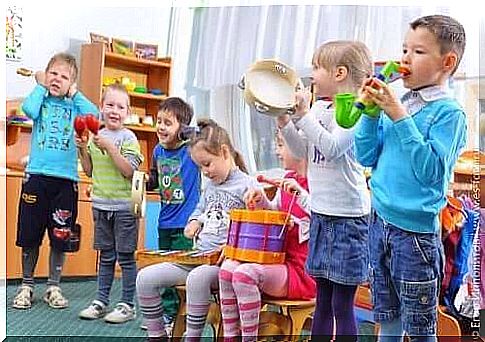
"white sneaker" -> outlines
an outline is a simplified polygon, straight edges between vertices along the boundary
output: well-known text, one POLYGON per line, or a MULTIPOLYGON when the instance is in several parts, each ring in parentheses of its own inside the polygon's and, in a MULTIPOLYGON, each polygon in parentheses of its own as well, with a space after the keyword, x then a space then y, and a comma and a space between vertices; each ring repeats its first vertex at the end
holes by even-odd
POLYGON ((106 314, 106 305, 98 300, 94 300, 90 305, 90 306, 84 309, 79 313, 79 317, 83 319, 93 320, 101 318, 106 314))
POLYGON ((27 309, 31 308, 33 300, 33 288, 27 285, 21 285, 18 289, 15 297, 13 301, 12 307, 18 309, 27 309))
POLYGON ((109 323, 122 323, 135 319, 136 316, 135 309, 129 306, 128 304, 124 303, 118 303, 115 308, 114 310, 107 314, 104 318, 105 321, 109 323))

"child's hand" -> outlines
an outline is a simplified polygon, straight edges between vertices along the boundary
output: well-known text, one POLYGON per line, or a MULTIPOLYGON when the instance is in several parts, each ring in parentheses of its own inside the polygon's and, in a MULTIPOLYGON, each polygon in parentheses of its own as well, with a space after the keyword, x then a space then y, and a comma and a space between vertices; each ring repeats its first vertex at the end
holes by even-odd
POLYGON ((277 181, 282 190, 283 190, 290 193, 295 193, 299 194, 303 192, 301 187, 295 179, 289 178, 285 178, 277 181))
POLYGON ((392 89, 385 84, 383 84, 381 89, 377 90, 369 86, 364 86, 364 93, 378 106, 384 110, 384 111, 393 122, 407 116, 407 112, 405 108, 395 94, 392 89))
POLYGON ((38 84, 43 86, 46 87, 45 80, 45 72, 43 71, 37 71, 35 74, 35 79, 38 84))
POLYGON ((70 98, 74 97, 75 93, 76 95, 77 89, 77 83, 75 82, 73 82, 70 87, 68 91, 67 97, 68 96, 70 98))
POLYGON ((109 153, 116 149, 115 145, 108 139, 100 136, 98 135, 94 135, 92 139, 94 144, 100 149, 103 151, 107 151, 109 153))
POLYGON ((281 129, 287 125, 290 120, 290 115, 288 114, 283 114, 285 115, 281 115, 276 118, 277 126, 277 127, 281 129))
POLYGON ((263 195, 262 190, 258 189, 248 189, 244 195, 243 200, 247 208, 254 209, 257 205, 257 204, 261 202, 263 198, 263 195))
POLYGON ((184 234, 187 238, 191 239, 199 233, 201 227, 201 223, 199 221, 195 220, 191 220, 186 226, 184 230, 184 234))
POLYGON ((78 136, 76 133, 75 135, 75 142, 77 146, 80 150, 85 150, 87 149, 88 139, 88 135, 82 134, 84 135, 78 136))
POLYGON ((296 111, 295 110, 295 115, 302 117, 307 113, 309 109, 312 96, 311 92, 310 91, 310 87, 308 87, 301 90, 297 90, 295 94, 295 99, 296 103, 295 107, 296 111))

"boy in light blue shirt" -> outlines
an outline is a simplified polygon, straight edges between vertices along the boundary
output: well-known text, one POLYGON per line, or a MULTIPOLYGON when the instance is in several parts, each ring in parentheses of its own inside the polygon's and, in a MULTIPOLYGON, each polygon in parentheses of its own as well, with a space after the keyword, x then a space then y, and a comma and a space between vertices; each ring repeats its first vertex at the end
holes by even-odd
POLYGON ((69 234, 76 222, 77 214, 78 186, 77 156, 73 124, 76 116, 98 112, 96 106, 77 90, 75 81, 78 71, 75 58, 67 53, 58 53, 51 58, 45 71, 36 73, 37 85, 24 101, 22 108, 26 115, 33 120, 30 154, 23 181, 19 205, 16 246, 22 247, 22 283, 13 301, 13 307, 17 309, 28 309, 32 306, 34 282, 33 276, 39 255, 39 248, 46 230, 50 239, 50 266, 44 300, 51 308, 61 309, 68 306, 68 301, 63 295, 59 286, 65 251, 70 250, 69 234))
POLYGON ((364 166, 373 167, 370 183, 374 213, 369 230, 371 277, 375 320, 381 324, 381 342, 402 340, 403 331, 407 333, 413 341, 436 341, 437 306, 438 292, 442 268, 439 214, 446 202, 446 193, 453 167, 466 141, 466 115, 458 103, 447 94, 444 88, 447 80, 457 69, 465 48, 465 33, 461 24, 449 16, 433 15, 420 18, 412 22, 404 40, 401 64, 409 68, 410 74, 403 77, 404 86, 411 90, 399 101, 391 89, 384 85, 380 92, 366 85, 362 92, 384 110, 380 117, 374 118, 364 115, 356 131, 355 139, 357 160, 364 166))

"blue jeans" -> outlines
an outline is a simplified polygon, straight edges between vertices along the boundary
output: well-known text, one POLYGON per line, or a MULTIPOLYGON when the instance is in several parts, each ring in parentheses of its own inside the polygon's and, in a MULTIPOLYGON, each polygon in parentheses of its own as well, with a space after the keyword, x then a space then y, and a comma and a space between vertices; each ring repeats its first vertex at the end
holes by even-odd
MULTIPOLYGON (((404 331, 411 337, 411 341, 435 341, 437 317, 438 285, 440 279, 442 260, 440 252, 441 248, 441 241, 438 233, 424 234, 405 231, 385 221, 375 214, 371 218, 371 223, 369 231, 369 245, 371 269, 371 281, 374 317, 376 321, 382 323, 384 328, 384 334, 390 325, 394 325, 394 331, 404 331)), ((389 339, 383 338, 382 341, 397 341, 400 339, 389 339)))
POLYGON ((134 307, 134 297, 136 286, 136 278, 137 274, 136 263, 134 257, 134 253, 118 253, 113 249, 110 250, 102 250, 100 254, 100 262, 98 274, 98 286, 97 299, 107 305, 109 304, 109 296, 113 281, 116 261, 118 261, 122 271, 122 297, 120 301, 134 307))

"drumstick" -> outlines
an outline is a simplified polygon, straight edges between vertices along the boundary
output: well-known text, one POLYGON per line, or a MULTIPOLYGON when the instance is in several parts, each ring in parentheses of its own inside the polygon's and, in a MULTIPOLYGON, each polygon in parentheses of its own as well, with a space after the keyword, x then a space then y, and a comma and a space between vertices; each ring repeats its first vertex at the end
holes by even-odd
MULTIPOLYGON (((257 181, 260 183, 266 183, 274 186, 280 188, 282 188, 282 186, 276 181, 272 179, 268 178, 263 175, 258 175, 257 177, 257 181)), ((290 193, 296 193, 298 196, 299 192, 295 190, 290 193)))
POLYGON ((257 177, 257 181, 260 183, 266 183, 277 187, 281 187, 280 186, 275 180, 268 178, 263 175, 258 175, 257 177))
POLYGON ((32 70, 25 68, 21 67, 16 70, 16 73, 21 75, 24 76, 29 77, 34 75, 34 72, 32 70))

